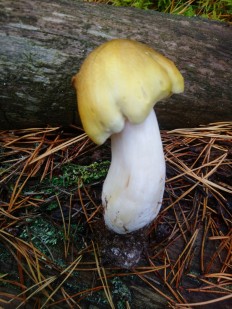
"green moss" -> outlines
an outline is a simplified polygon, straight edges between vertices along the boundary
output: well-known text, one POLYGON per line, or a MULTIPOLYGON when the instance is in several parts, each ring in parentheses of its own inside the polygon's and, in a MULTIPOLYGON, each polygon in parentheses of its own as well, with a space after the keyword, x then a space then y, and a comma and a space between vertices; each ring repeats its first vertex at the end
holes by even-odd
MULTIPOLYGON (((106 177, 107 172, 109 168, 110 162, 108 161, 105 161, 101 162, 95 162, 87 166, 78 165, 70 163, 68 164, 63 165, 61 168, 60 174, 58 176, 54 176, 51 180, 46 180, 47 183, 49 181, 52 185, 60 187, 66 187, 66 188, 74 185, 76 186, 80 180, 85 184, 92 184, 96 182, 101 180, 106 177)), ((47 194, 48 193, 55 189, 51 187, 47 190, 47 194)))
POLYGON ((23 229, 19 237, 27 241, 31 241, 34 245, 34 246, 38 248, 44 253, 48 253, 47 250, 48 247, 54 246, 64 240, 64 235, 63 231, 52 225, 52 224, 41 217, 37 217, 39 218, 28 219, 26 224, 23 229))
POLYGON ((95 162, 87 166, 84 166, 72 164, 64 165, 62 168, 63 173, 61 177, 63 184, 66 185, 77 184, 80 177, 85 184, 89 184, 100 180, 104 178, 106 175, 109 168, 110 162, 108 161, 104 161, 102 162, 95 162))
POLYGON ((11 257, 11 255, 4 245, 0 243, 0 264, 2 260, 3 261, 6 261, 10 259, 11 257))
POLYGON ((131 302, 132 298, 131 292, 127 285, 118 277, 114 277, 111 281, 112 285, 112 294, 113 298, 117 304, 117 308, 119 309, 123 309, 126 308, 126 302, 131 302))

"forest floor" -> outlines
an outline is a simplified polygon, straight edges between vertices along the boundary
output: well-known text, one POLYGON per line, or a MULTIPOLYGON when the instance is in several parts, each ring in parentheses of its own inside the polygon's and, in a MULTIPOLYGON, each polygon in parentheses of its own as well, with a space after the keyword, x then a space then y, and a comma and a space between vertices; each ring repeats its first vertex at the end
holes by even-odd
POLYGON ((110 143, 100 147, 93 144, 78 127, 60 128, 37 128, 0 132, 0 308, 35 308, 168 308, 210 308, 231 308, 232 290, 231 262, 232 258, 232 122, 212 124, 191 129, 182 129, 161 132, 167 168, 166 186, 162 208, 157 218, 142 234, 119 240, 105 229, 102 217, 101 195, 102 185, 110 164, 110 143), (137 263, 126 264, 125 260, 135 249, 139 257, 137 263), (112 247, 121 254, 112 257, 112 247), (107 242, 101 240, 108 237, 107 242))

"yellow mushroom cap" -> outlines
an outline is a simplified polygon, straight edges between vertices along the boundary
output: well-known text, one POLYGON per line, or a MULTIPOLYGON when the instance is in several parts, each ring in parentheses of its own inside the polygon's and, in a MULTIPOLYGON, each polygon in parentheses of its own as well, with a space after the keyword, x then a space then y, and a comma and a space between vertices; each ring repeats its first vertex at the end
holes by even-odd
POLYGON ((155 51, 147 45, 132 40, 124 39, 116 39, 105 43, 91 52, 82 65, 79 73, 74 76, 73 83, 77 91, 78 108, 82 123, 85 131, 92 140, 97 144, 102 144, 110 136, 123 130, 126 119, 134 124, 142 123, 150 112, 156 102, 174 93, 179 93, 184 91, 184 81, 181 74, 172 61, 171 61, 155 51))

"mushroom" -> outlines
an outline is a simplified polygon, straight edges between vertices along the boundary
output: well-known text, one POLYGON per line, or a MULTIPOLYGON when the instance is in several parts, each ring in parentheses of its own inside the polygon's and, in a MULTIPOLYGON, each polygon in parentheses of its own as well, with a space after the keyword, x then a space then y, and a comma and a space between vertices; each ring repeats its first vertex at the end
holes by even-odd
POLYGON ((184 80, 174 63, 144 44, 128 39, 114 39, 103 44, 90 53, 82 65, 80 71, 73 78, 73 84, 77 91, 78 110, 85 132, 95 143, 101 145, 110 137, 112 154, 111 164, 103 186, 102 197, 102 202, 104 209, 104 218, 106 226, 118 234, 126 234, 142 228, 151 223, 157 215, 161 207, 165 183, 165 162, 159 128, 153 106, 159 101, 169 96, 173 93, 181 93, 184 89, 184 80))

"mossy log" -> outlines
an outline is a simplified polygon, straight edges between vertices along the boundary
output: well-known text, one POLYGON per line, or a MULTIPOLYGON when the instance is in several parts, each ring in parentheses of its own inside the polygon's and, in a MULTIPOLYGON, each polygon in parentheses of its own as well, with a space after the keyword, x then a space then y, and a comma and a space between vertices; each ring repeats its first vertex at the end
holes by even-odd
POLYGON ((186 83, 184 94, 174 96, 156 105, 156 109, 161 128, 168 129, 179 127, 194 126, 211 122, 232 120, 231 88, 232 80, 232 51, 231 26, 224 23, 208 21, 198 18, 190 18, 128 8, 118 8, 106 5, 99 5, 70 0, 54 0, 49 3, 45 0, 24 1, 4 0, 0 4, 1 9, 0 46, 1 53, 0 84, 0 129, 8 129, 34 127, 50 125, 54 126, 67 125, 78 122, 75 93, 71 85, 71 78, 79 69, 81 64, 89 52, 95 47, 107 40, 120 37, 134 39, 148 44, 174 61, 184 76, 186 83))

